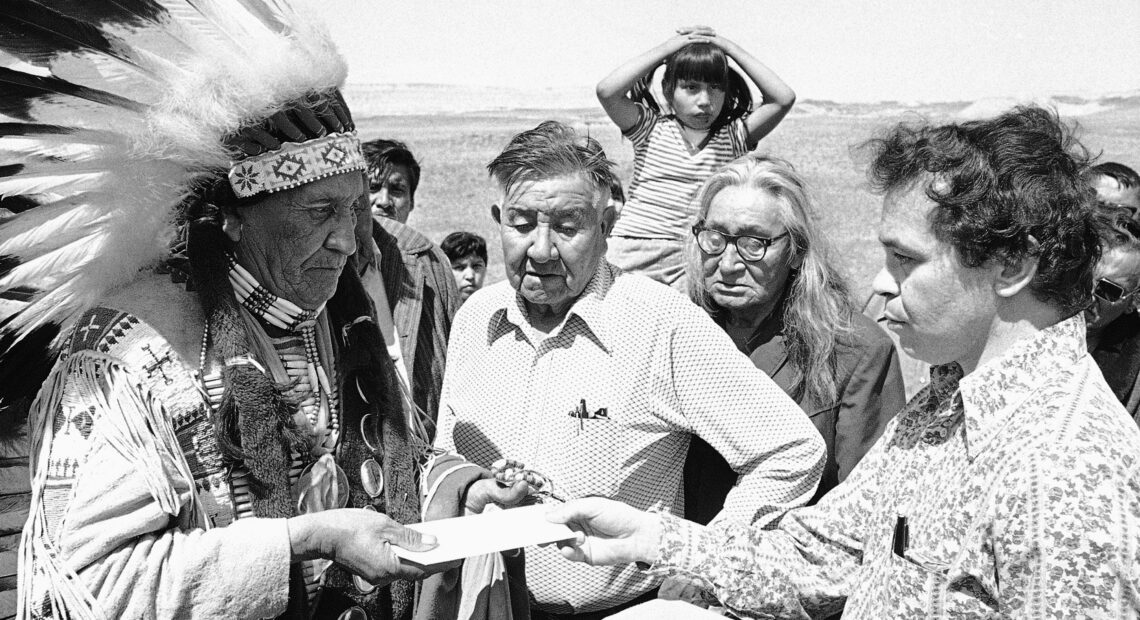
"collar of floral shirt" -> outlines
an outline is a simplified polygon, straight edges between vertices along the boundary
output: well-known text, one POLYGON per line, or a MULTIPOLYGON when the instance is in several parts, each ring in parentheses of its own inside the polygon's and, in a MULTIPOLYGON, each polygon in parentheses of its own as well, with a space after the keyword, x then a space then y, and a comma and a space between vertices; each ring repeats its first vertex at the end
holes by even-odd
POLYGON ((1024 402, 1044 385, 1066 375, 1066 370, 1074 368, 1086 353, 1084 318, 1079 314, 1039 331, 1036 335, 1018 342, 1002 356, 987 363, 961 379, 958 384, 964 410, 967 456, 972 461, 982 453, 1024 402))
MULTIPOLYGON (((606 315, 604 300, 612 287, 616 277, 615 268, 602 258, 589 282, 571 306, 561 324, 548 334, 548 339, 557 335, 564 330, 573 317, 578 317, 597 345, 608 353, 610 349, 609 328, 611 321, 606 315)), ((501 336, 510 330, 497 329, 503 321, 522 329, 523 333, 528 333, 525 304, 522 296, 514 292, 513 303, 508 302, 491 318, 489 334, 501 336)))

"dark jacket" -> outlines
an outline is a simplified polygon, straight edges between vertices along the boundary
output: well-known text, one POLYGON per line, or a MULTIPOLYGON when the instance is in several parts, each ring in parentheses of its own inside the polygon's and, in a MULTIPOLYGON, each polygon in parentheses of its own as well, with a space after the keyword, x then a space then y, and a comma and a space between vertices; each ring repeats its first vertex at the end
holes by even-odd
POLYGON ((438 247, 414 229, 387 218, 374 218, 373 237, 381 253, 380 271, 388 297, 388 303, 401 343, 401 352, 411 378, 414 403, 434 420, 437 416, 448 341, 453 317, 459 306, 459 295, 448 259, 438 247))
POLYGON ((1121 316, 1107 326, 1096 349, 1090 352, 1099 367, 1107 383, 1132 417, 1140 423, 1137 415, 1140 408, 1140 343, 1140 314, 1132 312, 1121 316))
MULTIPOLYGON (((887 423, 905 404, 906 400, 897 355, 890 339, 877 324, 856 312, 852 318, 854 337, 852 343, 837 343, 837 401, 820 403, 804 394, 797 403, 809 416, 827 444, 827 459, 818 490, 810 503, 814 503, 846 477, 882 433, 887 423)), ((718 453, 697 437, 693 437, 685 468, 686 518, 705 524, 720 511, 727 493, 735 483, 737 476, 718 453)), ((744 353, 779 386, 791 395, 792 382, 798 374, 788 358, 782 318, 782 308, 773 310, 773 319, 760 326, 750 339, 744 353)))

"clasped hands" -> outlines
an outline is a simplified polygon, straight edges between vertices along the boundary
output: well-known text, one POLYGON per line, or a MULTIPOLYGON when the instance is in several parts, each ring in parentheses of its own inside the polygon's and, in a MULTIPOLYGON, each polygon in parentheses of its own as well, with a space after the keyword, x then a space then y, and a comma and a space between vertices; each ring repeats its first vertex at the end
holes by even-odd
POLYGON ((716 46, 730 56, 734 56, 736 50, 735 43, 723 36, 717 34, 713 28, 701 25, 683 26, 676 29, 675 34, 671 36, 668 42, 675 52, 690 43, 706 43, 716 46))

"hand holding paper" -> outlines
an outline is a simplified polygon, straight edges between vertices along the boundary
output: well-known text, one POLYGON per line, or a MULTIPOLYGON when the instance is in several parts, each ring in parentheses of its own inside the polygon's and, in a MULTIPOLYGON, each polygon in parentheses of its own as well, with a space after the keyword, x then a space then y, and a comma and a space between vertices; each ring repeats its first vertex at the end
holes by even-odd
MULTIPOLYGON (((409 549, 424 550, 432 549, 436 543, 432 536, 422 534, 398 523, 387 516, 370 510, 345 508, 317 512, 290 518, 288 522, 292 561, 319 559, 335 561, 368 582, 377 585, 387 584, 395 579, 421 579, 425 574, 424 567, 405 565, 393 551, 409 549)), ((446 569, 448 566, 439 566, 428 572, 446 569)))
POLYGON ((560 552, 567 559, 594 565, 616 565, 639 561, 651 563, 656 560, 656 549, 661 533, 660 521, 655 515, 639 510, 617 501, 599 497, 588 497, 570 501, 555 508, 548 513, 546 518, 553 523, 564 524, 576 532, 574 540, 559 542, 560 552))
POLYGON ((439 546, 425 551, 414 551, 392 546, 391 551, 406 563, 434 573, 438 565, 469 557, 534 545, 573 540, 576 534, 565 525, 548 521, 545 516, 550 507, 546 505, 534 505, 503 510, 489 509, 481 514, 414 524, 407 527, 435 538, 439 546))

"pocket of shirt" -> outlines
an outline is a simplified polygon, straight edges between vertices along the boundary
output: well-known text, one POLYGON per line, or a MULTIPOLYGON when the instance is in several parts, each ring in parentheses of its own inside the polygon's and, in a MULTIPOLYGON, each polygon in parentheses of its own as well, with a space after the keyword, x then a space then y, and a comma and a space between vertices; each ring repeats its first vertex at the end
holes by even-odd
POLYGON ((575 438, 583 438, 601 435, 622 430, 625 427, 620 422, 607 418, 569 418, 569 421, 565 423, 567 430, 567 434, 571 435, 575 438))
POLYGON ((935 610, 942 607, 947 585, 948 566, 921 555, 916 560, 912 550, 908 548, 907 557, 902 557, 888 550, 884 569, 887 574, 883 575, 880 580, 884 600, 891 606, 899 611, 896 617, 930 617, 935 610))
POLYGON ((977 566, 972 569, 963 565, 961 556, 946 562, 920 549, 907 549, 903 558, 892 552, 888 552, 888 574, 884 576, 883 586, 890 595, 889 600, 899 608, 907 611, 896 617, 988 617, 1000 607, 996 597, 996 582, 977 576, 993 573, 993 566, 977 566))
MULTIPOLYGON (((929 554, 920 549, 909 548, 904 552, 904 556, 901 559, 910 564, 912 564, 927 572, 945 577, 949 572, 950 568, 950 564, 936 559, 929 554)), ((892 553, 893 556, 898 557, 897 555, 892 553)))
MULTIPOLYGON (((576 484, 561 487, 572 494, 605 493, 614 490, 610 487, 624 477, 623 466, 631 451, 635 451, 639 442, 631 430, 619 420, 588 418, 584 419, 567 417, 550 433, 560 439, 546 445, 547 458, 554 464, 551 468, 561 472, 575 471, 576 484)), ((559 483, 569 484, 569 480, 555 480, 556 488, 559 483)), ((556 475, 543 471, 552 476, 556 475)))

